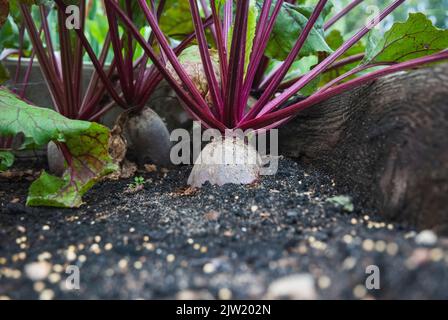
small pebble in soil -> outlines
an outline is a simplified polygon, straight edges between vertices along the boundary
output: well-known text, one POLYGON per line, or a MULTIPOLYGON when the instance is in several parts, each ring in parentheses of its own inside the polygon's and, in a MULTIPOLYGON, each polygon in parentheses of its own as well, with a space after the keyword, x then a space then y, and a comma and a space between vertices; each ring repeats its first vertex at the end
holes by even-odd
POLYGON ((216 269, 213 263, 208 263, 204 265, 203 269, 204 273, 209 274, 215 272, 216 269))
POLYGON ((45 283, 41 281, 38 281, 34 283, 33 286, 34 291, 38 292, 38 293, 43 291, 45 288, 45 283))
POLYGON ((218 294, 218 298, 221 300, 230 300, 232 297, 232 291, 227 288, 220 288, 218 294))
POLYGON ((27 264, 25 267, 25 272, 28 278, 32 280, 33 281, 37 281, 45 279, 47 277, 51 270, 51 265, 47 262, 32 262, 34 263, 27 264))
POLYGON ((366 297, 367 292, 366 288, 364 284, 359 284, 355 286, 353 290, 353 296, 358 299, 362 299, 366 297))
POLYGON ((271 283, 267 291, 266 298, 271 299, 287 298, 297 300, 309 300, 316 299, 317 295, 315 288, 315 284, 313 276, 309 274, 298 274, 284 277, 276 280, 271 283))
POLYGON ((429 230, 423 230, 415 236, 415 242, 420 245, 432 246, 433 245, 437 242, 437 236, 433 231, 429 230))
POLYGON ((52 300, 54 297, 54 292, 50 289, 46 289, 42 291, 39 297, 40 300, 52 300))
POLYGON ((318 280, 318 284, 319 288, 324 290, 330 287, 331 283, 331 279, 329 277, 325 276, 320 276, 318 280))

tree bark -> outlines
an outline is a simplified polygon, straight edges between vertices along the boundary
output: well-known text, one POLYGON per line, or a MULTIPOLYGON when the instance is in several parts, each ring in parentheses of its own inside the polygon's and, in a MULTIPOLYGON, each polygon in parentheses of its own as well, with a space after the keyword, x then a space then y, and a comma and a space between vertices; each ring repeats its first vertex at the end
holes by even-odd
POLYGON ((405 72, 386 77, 338 96, 306 110, 280 130, 280 149, 282 154, 297 158, 323 170, 334 177, 339 186, 355 195, 356 200, 375 207, 386 219, 410 224, 419 228, 431 228, 443 233, 448 233, 448 64, 441 64, 434 67, 405 72))

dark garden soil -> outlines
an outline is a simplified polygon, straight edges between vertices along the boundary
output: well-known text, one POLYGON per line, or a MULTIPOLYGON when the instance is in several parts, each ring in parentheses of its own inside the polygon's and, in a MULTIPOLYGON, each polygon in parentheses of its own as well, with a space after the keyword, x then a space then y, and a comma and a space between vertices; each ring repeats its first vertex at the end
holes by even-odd
POLYGON ((28 208, 23 206, 30 181, 23 179, 0 179, 0 297, 17 299, 26 298, 130 298, 204 298, 406 298, 448 298, 448 239, 439 238, 435 243, 431 233, 417 234, 412 229, 380 220, 378 213, 355 204, 352 213, 326 199, 342 194, 329 178, 309 168, 304 168, 290 160, 281 160, 278 175, 263 178, 258 184, 247 186, 206 187, 196 192, 185 188, 189 167, 141 174, 148 180, 141 191, 130 192, 128 186, 132 180, 100 183, 85 197, 86 204, 79 210, 28 208), (378 265, 380 272, 380 290, 365 290, 366 267, 370 265, 378 265), (80 290, 66 290, 67 265, 78 265, 80 272, 80 290))

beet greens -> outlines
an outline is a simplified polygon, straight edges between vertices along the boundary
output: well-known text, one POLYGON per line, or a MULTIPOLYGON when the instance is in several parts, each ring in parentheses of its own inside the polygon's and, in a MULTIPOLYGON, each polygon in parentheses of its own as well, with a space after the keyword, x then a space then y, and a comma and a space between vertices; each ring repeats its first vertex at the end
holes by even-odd
MULTIPOLYGON (((418 48, 420 42, 406 36, 406 30, 394 24, 396 31, 390 29, 391 33, 398 32, 398 41, 405 59, 396 56, 379 59, 365 59, 365 55, 370 55, 375 50, 390 52, 392 47, 372 38, 373 29, 406 0, 395 0, 378 15, 346 41, 330 53, 314 52, 320 58, 319 62, 303 75, 284 84, 285 77, 304 49, 309 49, 309 43, 318 28, 328 29, 338 20, 346 15, 362 1, 356 0, 321 26, 319 21, 328 1, 320 0, 309 14, 306 23, 295 42, 294 46, 280 66, 264 81, 259 97, 252 107, 248 109, 248 100, 256 85, 257 74, 263 67, 266 50, 274 28, 285 6, 299 11, 304 9, 287 1, 280 0, 276 1, 270 0, 262 1, 261 9, 254 34, 253 39, 247 39, 251 11, 257 2, 248 0, 234 1, 209 1, 210 11, 214 24, 212 42, 206 35, 203 21, 197 1, 191 0, 189 2, 201 58, 213 102, 210 108, 190 78, 170 46, 168 40, 157 23, 157 18, 145 0, 138 0, 141 9, 160 47, 162 54, 157 54, 153 47, 147 43, 139 33, 128 13, 119 6, 116 1, 108 0, 109 5, 140 44, 148 56, 185 103, 187 110, 206 127, 216 128, 222 131, 226 129, 268 129, 278 127, 302 110, 338 94, 391 73, 416 67, 448 58, 447 45, 443 40, 436 42, 432 37, 431 32, 446 32, 429 25, 432 31, 422 32, 426 38, 422 48, 418 48), (312 82, 317 80, 327 72, 360 61, 360 65, 354 68, 320 86, 310 95, 300 102, 293 102, 294 96, 312 82), (367 53, 346 56, 347 52, 359 42, 366 34, 378 46, 367 48, 367 53), (212 65, 209 49, 210 45, 218 49, 220 68, 220 77, 216 78, 212 65), (166 69, 165 58, 173 68, 180 82, 166 69), (249 56, 246 51, 248 47, 252 48, 249 56), (252 41, 252 45, 248 46, 246 41, 252 41), (376 67, 371 73, 365 71, 376 67), (411 54, 412 50, 420 54, 411 54)), ((420 17, 417 25, 413 25, 412 14, 406 24, 406 28, 417 28, 428 23, 420 17)))

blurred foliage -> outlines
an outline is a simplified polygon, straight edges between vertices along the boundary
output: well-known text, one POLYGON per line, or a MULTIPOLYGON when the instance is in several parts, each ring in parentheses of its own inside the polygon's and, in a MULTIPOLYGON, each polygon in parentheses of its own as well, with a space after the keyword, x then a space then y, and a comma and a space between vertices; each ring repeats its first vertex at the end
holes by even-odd
MULTIPOLYGON (((284 60, 291 51, 295 44, 299 35, 305 27, 313 11, 314 6, 300 5, 292 5, 285 3, 282 7, 278 16, 271 35, 271 38, 266 49, 266 55, 270 58, 280 60, 284 60)), ((324 52, 331 53, 331 48, 326 44, 323 28, 324 18, 320 17, 312 29, 306 41, 299 54, 300 58, 316 52, 324 52)), ((262 1, 257 1, 261 12, 262 1)))
MULTIPOLYGON (((380 28, 386 30, 390 28, 394 21, 403 21, 407 19, 409 13, 416 12, 424 12, 437 27, 444 28, 448 27, 448 0, 408 0, 381 24, 380 28)), ((189 11, 188 1, 168 0, 160 21, 162 29, 167 36, 179 40, 194 30, 189 11)), ((96 53, 100 51, 108 29, 107 19, 103 8, 102 1, 94 0, 87 0, 86 35, 96 53)), ((331 28, 339 30, 345 39, 362 26, 373 14, 374 7, 383 8, 392 2, 387 0, 366 0, 331 28)), ((11 13, 0 30, 0 51, 6 48, 18 48, 20 16, 16 1, 10 1, 11 13)), ((332 13, 325 12, 325 15, 335 14, 353 0, 333 0, 329 8, 332 13)), ((48 18, 51 26, 51 30, 57 45, 56 10, 52 10, 48 18)), ((145 24, 140 10, 136 10, 142 34, 147 35, 150 30, 145 24)), ((298 3, 302 5, 312 7, 316 4, 318 0, 299 0, 298 3)), ((25 35, 24 49, 27 56, 30 52, 30 43, 25 35)))
MULTIPOLYGON (((448 0, 407 0, 380 24, 379 28, 384 30, 389 29, 394 22, 399 21, 405 21, 410 13, 421 12, 428 16, 434 24, 436 26, 440 28, 448 28, 448 0)), ((375 7, 383 9, 393 1, 387 0, 366 0, 333 26, 334 29, 338 29, 345 35, 349 35, 361 27, 372 15, 375 7)), ((343 8, 349 4, 353 0, 336 0, 338 1, 333 1, 334 5, 333 13, 339 12, 343 8)), ((310 0, 308 2, 315 3, 318 1, 310 0)))
MULTIPOLYGON (((87 3, 86 31, 85 34, 95 52, 98 56, 102 48, 108 29, 107 19, 100 1, 90 0, 87 3)), ((17 1, 10 1, 10 14, 2 28, 0 28, 0 52, 5 49, 19 49, 19 40, 20 28, 22 24, 22 20, 17 1)), ((51 1, 45 2, 49 9, 49 13, 47 18, 50 28, 50 33, 55 49, 58 50, 59 46, 59 41, 57 21, 57 13, 51 1)), ((27 33, 24 34, 23 53, 25 57, 29 57, 32 49, 27 33)), ((32 16, 38 28, 40 28, 40 16, 38 7, 32 7, 32 16)))
MULTIPOLYGON (((391 0, 365 0, 331 28, 325 32, 325 38, 319 37, 324 35, 322 28, 323 19, 319 19, 312 33, 316 36, 309 39, 300 54, 299 59, 292 67, 286 81, 302 75, 315 65, 317 58, 316 51, 323 51, 328 53, 336 49, 368 21, 374 15, 391 3, 391 0)), ((271 71, 289 52, 308 17, 317 0, 298 0, 296 7, 286 5, 278 19, 273 31, 273 37, 268 45, 266 53, 272 60, 267 71, 271 71)), ((373 32, 382 34, 391 28, 394 22, 407 20, 409 13, 422 12, 430 19, 435 26, 442 28, 448 28, 448 0, 407 0, 378 26, 373 32)), ((182 39, 188 34, 194 31, 188 1, 167 0, 165 9, 160 19, 160 26, 173 43, 182 39)), ((96 54, 99 55, 109 28, 102 1, 96 0, 87 0, 85 34, 96 54)), ((10 16, 4 19, 4 24, 0 31, 0 53, 5 48, 17 49, 19 45, 19 33, 21 22, 17 1, 10 1, 10 16)), ((322 15, 326 18, 330 17, 349 4, 352 0, 331 0, 322 15)), ((56 9, 52 8, 47 18, 50 26, 52 39, 54 39, 55 51, 59 46, 56 9)), ((133 17, 134 22, 140 29, 141 34, 148 38, 150 29, 144 18, 141 10, 134 10, 133 17)), ((321 80, 321 84, 329 81, 358 64, 353 63, 339 70, 326 73, 321 80)), ((342 58, 365 52, 366 38, 351 48, 342 58)), ((25 56, 29 56, 31 52, 31 44, 25 33, 23 47, 25 56)), ((144 53, 140 46, 136 44, 135 60, 144 53)), ((32 12, 37 22, 40 18, 36 6, 32 12)), ((219 8, 222 4, 223 0, 216 0, 219 8)), ((112 60, 112 51, 108 56, 108 62, 112 60)), ((46 1, 47 5, 51 7, 51 1, 46 1)), ((259 11, 261 1, 257 1, 259 11)), ((119 32, 123 32, 122 25, 119 32)))

